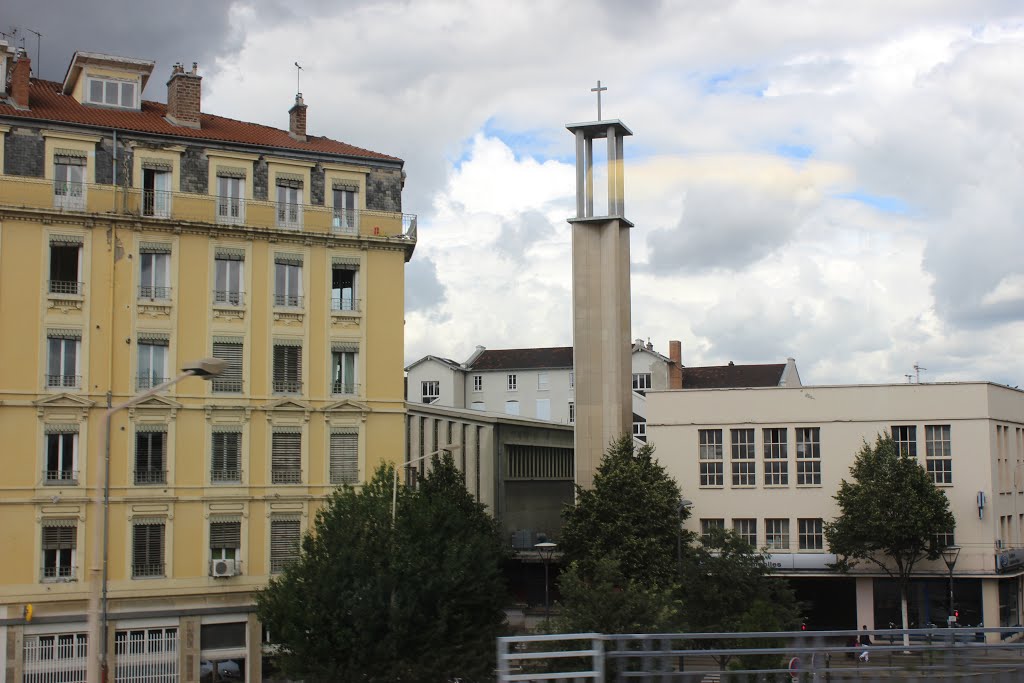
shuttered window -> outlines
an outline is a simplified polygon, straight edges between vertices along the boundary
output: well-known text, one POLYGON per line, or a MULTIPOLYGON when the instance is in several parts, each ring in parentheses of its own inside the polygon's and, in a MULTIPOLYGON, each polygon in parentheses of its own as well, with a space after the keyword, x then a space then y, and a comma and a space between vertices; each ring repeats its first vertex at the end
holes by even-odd
POLYGON ((300 535, 300 520, 295 516, 271 518, 271 545, 270 568, 271 573, 279 573, 284 570, 286 566, 295 561, 299 557, 300 535))
POLYGON ((214 339, 212 352, 213 357, 227 361, 227 365, 220 375, 212 379, 212 388, 213 392, 239 393, 243 391, 242 373, 243 359, 243 344, 241 339, 226 339, 220 340, 214 339))
POLYGON ((211 482, 241 482, 240 456, 241 442, 241 431, 217 431, 212 434, 211 465, 211 482))
POLYGON ((151 431, 137 430, 136 437, 135 460, 135 475, 134 480, 136 485, 153 484, 161 484, 166 482, 166 453, 167 435, 165 431, 151 431))
POLYGON ((210 523, 210 545, 211 549, 220 549, 227 548, 236 549, 240 548, 241 528, 241 521, 215 521, 210 523))
POLYGON ((275 342, 273 352, 273 391, 279 393, 302 393, 302 373, 301 369, 302 347, 288 343, 275 342))
POLYGON ((46 520, 42 529, 43 579, 68 579, 75 576, 75 557, 77 545, 77 524, 75 520, 46 520))
POLYGON ((338 485, 347 484, 351 485, 358 483, 358 434, 354 431, 344 432, 331 432, 330 439, 330 483, 338 485))
POLYGON ((148 522, 133 524, 132 578, 164 576, 165 523, 161 522, 148 522))
POLYGON ((275 431, 272 436, 272 484, 290 484, 301 483, 301 432, 275 431))

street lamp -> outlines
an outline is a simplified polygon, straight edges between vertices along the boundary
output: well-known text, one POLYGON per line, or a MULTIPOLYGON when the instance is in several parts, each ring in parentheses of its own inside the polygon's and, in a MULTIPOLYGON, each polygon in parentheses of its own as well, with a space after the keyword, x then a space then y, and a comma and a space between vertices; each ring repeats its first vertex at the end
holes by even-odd
POLYGON ((947 622, 950 626, 954 621, 954 596, 953 573, 954 568, 961 550, 960 546, 956 545, 950 545, 942 550, 942 557, 948 569, 949 583, 949 605, 947 622))
MULTIPOLYGON (((433 452, 425 454, 414 459, 408 460, 404 464, 405 469, 411 469, 413 465, 427 458, 446 452, 450 454, 452 451, 463 448, 461 444, 449 444, 433 452)), ((392 515, 393 525, 396 518, 397 510, 398 471, 395 466, 394 471, 392 509, 392 515)))
POLYGON ((680 580, 682 576, 682 534, 683 516, 685 511, 693 507, 693 501, 684 498, 679 501, 677 508, 678 517, 677 536, 677 567, 680 580))
MULTIPOLYGON (((102 555, 102 564, 100 586, 94 586, 90 619, 90 649, 98 647, 98 656, 89 658, 89 681, 108 682, 108 571, 109 549, 110 479, 110 450, 112 417, 116 413, 140 403, 190 377, 199 377, 208 380, 220 375, 228 365, 226 360, 215 358, 206 358, 186 363, 178 376, 138 394, 123 403, 112 405, 112 392, 107 392, 107 407, 104 416, 103 450, 104 456, 102 510, 102 551, 93 554, 94 558, 102 555), (100 613, 97 617, 97 602, 100 613), (96 592, 100 594, 97 599, 96 592)), ((94 544, 99 541, 100 534, 94 534, 94 544)), ((95 576, 95 564, 92 570, 95 576)))
POLYGON ((548 569, 549 563, 558 544, 551 542, 541 542, 534 545, 541 557, 544 563, 545 583, 545 621, 549 621, 550 617, 549 586, 549 576, 548 569))

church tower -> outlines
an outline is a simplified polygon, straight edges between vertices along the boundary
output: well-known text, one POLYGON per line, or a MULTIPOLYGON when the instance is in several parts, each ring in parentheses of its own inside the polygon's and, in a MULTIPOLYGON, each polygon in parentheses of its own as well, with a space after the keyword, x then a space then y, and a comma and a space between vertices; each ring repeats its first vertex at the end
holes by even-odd
POLYGON ((600 120, 600 93, 603 89, 598 81, 598 121, 568 124, 567 128, 576 138, 576 216, 567 220, 572 225, 573 291, 573 335, 575 382, 575 433, 576 483, 584 488, 591 488, 595 469, 611 441, 631 432, 632 422, 630 340, 631 325, 629 228, 634 225, 624 217, 623 139, 633 133, 620 120, 600 120), (593 142, 597 139, 607 140, 607 211, 595 216, 594 194, 593 142))

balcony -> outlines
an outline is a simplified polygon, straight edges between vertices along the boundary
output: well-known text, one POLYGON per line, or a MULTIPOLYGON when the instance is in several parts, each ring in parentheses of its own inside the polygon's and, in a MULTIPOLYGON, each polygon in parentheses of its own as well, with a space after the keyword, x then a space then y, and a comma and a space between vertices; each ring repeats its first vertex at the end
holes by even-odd
POLYGON ((48 280, 48 292, 51 294, 68 294, 82 296, 84 289, 84 282, 80 282, 59 280, 48 280))
POLYGON ((275 294, 274 301, 274 305, 277 307, 292 308, 303 308, 304 304, 304 299, 302 296, 289 294, 275 294))
POLYGON ((138 564, 132 563, 132 578, 148 578, 161 577, 165 576, 164 563, 140 563, 138 564))
POLYGON ((213 295, 213 302, 215 305, 226 306, 241 307, 245 305, 245 297, 244 292, 239 291, 221 290, 214 290, 213 295))
POLYGON ((171 378, 150 376, 139 376, 136 380, 136 391, 142 391, 147 390, 160 385, 170 380, 171 378))
POLYGON ((54 209, 95 214, 137 216, 143 218, 253 227, 277 230, 299 231, 344 237, 400 238, 414 244, 417 236, 417 219, 415 215, 373 210, 337 210, 330 206, 301 204, 225 197, 215 195, 157 191, 100 184, 57 182, 45 179, 0 174, 0 205, 39 209, 54 209))
POLYGON ((79 472, 73 469, 60 469, 56 470, 43 470, 43 483, 48 486, 65 485, 77 485, 79 472))
POLYGON ((343 297, 341 298, 332 298, 331 303, 331 310, 336 312, 341 311, 346 311, 357 312, 361 310, 361 300, 348 297, 343 297))
POLYGON ((78 389, 81 385, 81 376, 77 375, 46 375, 46 384, 48 388, 67 388, 78 389))
POLYGON ((162 469, 144 468, 146 469, 136 469, 134 473, 134 481, 135 485, 151 485, 166 484, 167 480, 167 471, 162 469))
POLYGON ((145 285, 140 285, 138 295, 139 299, 143 299, 165 301, 171 300, 172 287, 145 285))
POLYGON ((243 381, 240 379, 225 379, 221 377, 217 377, 211 380, 212 390, 215 393, 241 393, 243 390, 243 381))
POLYGON ((65 582, 77 581, 77 567, 72 565, 60 565, 62 566, 43 567, 40 578, 42 582, 46 583, 65 582))
POLYGON ((360 385, 356 383, 344 381, 336 381, 332 383, 332 394, 337 395, 358 395, 360 389, 360 385))
POLYGON ((302 394, 302 380, 297 380, 275 379, 272 382, 272 389, 274 393, 295 394, 302 394))
POLYGON ((292 468, 277 468, 272 470, 272 475, 271 479, 273 484, 300 484, 302 480, 301 470, 292 468))
POLYGON ((239 468, 215 468, 211 470, 211 482, 219 484, 228 483, 241 484, 242 470, 239 468))

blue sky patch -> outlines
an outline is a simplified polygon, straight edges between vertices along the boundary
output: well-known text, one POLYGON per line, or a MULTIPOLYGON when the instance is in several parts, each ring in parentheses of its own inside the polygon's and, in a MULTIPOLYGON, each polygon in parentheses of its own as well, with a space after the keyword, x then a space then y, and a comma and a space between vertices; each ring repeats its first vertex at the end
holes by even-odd
POLYGON ((781 144, 775 147, 775 152, 779 155, 789 159, 803 160, 813 156, 814 148, 808 145, 790 144, 781 144))
POLYGON ((894 197, 870 194, 861 190, 857 190, 852 192, 844 193, 837 195, 838 198, 856 201, 883 212, 904 215, 910 213, 910 206, 903 200, 897 197, 894 197))

